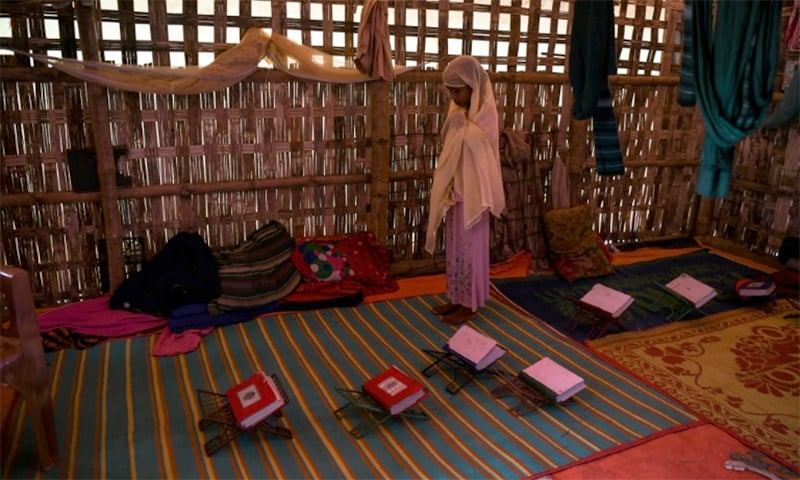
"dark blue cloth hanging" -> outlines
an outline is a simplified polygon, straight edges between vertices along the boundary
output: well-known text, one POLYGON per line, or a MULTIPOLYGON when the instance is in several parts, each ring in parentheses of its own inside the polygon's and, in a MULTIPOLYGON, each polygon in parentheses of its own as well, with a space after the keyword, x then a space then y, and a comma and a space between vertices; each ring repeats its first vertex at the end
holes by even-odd
POLYGON ((694 42, 693 37, 693 29, 692 0, 684 0, 683 23, 683 37, 681 63, 681 67, 678 90, 678 103, 682 106, 694 106, 696 103, 696 99, 694 81, 694 59, 692 55, 692 51, 694 42))
POLYGON ((616 74, 616 51, 614 35, 614 23, 613 0, 575 0, 570 44, 569 67, 569 77, 575 99, 573 107, 573 117, 577 119, 592 117, 594 134, 597 171, 598 175, 616 175, 624 173, 624 168, 608 79, 609 74, 616 74))

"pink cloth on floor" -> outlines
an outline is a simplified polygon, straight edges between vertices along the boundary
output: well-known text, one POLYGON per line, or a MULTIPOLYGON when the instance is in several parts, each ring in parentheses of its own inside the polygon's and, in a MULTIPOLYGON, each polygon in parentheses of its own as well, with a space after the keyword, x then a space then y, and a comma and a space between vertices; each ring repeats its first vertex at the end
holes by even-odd
POLYGON ((149 314, 131 312, 126 310, 112 310, 109 306, 110 295, 103 296, 69 304, 44 312, 38 316, 40 331, 45 332, 60 328, 65 327, 78 334, 105 337, 124 337, 159 328, 167 325, 167 319, 149 314))
POLYGON ((164 328, 155 343, 152 354, 155 356, 168 356, 181 354, 191 352, 198 348, 204 336, 213 331, 214 327, 209 327, 202 329, 192 329, 183 331, 180 333, 174 333, 168 328, 164 328))

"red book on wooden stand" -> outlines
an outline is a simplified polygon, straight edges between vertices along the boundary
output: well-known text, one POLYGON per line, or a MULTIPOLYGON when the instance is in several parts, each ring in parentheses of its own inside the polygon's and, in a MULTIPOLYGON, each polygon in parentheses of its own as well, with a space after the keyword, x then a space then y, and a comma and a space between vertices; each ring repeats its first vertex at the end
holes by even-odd
POLYGON ((248 429, 256 425, 285 405, 285 401, 273 379, 261 371, 229 389, 226 393, 232 411, 239 427, 243 429, 248 429))
POLYGON ((367 381, 361 389, 392 415, 396 415, 404 411, 417 403, 428 395, 422 384, 407 375, 395 366, 391 367, 367 381))

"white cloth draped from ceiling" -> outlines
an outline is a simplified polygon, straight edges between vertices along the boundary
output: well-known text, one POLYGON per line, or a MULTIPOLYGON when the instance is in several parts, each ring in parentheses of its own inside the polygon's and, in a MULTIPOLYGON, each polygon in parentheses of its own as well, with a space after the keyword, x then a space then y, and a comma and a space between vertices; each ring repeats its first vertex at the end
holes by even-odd
MULTIPOLYGON (((124 91, 169 94, 196 94, 218 90, 238 83, 256 71, 260 62, 265 59, 276 68, 295 77, 316 81, 339 83, 350 83, 377 80, 377 76, 360 72, 357 68, 335 67, 332 56, 311 47, 298 44, 278 33, 270 34, 259 28, 251 28, 245 34, 240 43, 219 55, 212 63, 204 67, 190 66, 180 68, 172 67, 152 67, 129 65, 118 65, 101 62, 54 58, 36 54, 29 54, 38 61, 48 63, 59 70, 85 81, 124 91)), ((401 67, 393 71, 399 73, 411 68, 401 67)))
POLYGON ((464 212, 464 228, 468 229, 480 220, 482 213, 487 209, 498 218, 505 209, 505 201, 499 151, 499 119, 492 85, 488 75, 474 58, 469 56, 460 56, 449 63, 445 70, 444 77, 446 86, 450 77, 472 89, 469 111, 450 101, 448 113, 442 129, 443 146, 433 178, 430 207, 425 246, 425 250, 432 254, 435 249, 436 232, 447 211, 454 204, 453 187, 462 195, 464 212))

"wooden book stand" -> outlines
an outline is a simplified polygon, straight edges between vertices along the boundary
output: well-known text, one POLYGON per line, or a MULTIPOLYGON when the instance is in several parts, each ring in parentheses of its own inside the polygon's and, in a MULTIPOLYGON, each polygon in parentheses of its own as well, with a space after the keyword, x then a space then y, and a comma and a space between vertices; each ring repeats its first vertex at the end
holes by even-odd
MULTIPOLYGON (((548 404, 559 405, 555 400, 524 380, 519 376, 506 371, 501 371, 497 373, 501 380, 502 384, 492 389, 492 395, 496 398, 501 398, 509 396, 515 397, 518 401, 515 405, 509 407, 509 411, 516 416, 522 416, 548 404)), ((573 401, 568 399, 564 403, 573 401)))
POLYGON ((343 412, 349 409, 354 409, 360 413, 362 418, 360 422, 348 431, 356 438, 359 439, 391 418, 396 417, 404 417, 408 418, 430 420, 428 414, 421 409, 412 407, 394 415, 382 407, 371 397, 362 391, 335 387, 335 390, 348 401, 342 406, 333 412, 337 418, 341 418, 343 412))
POLYGON ((645 307, 648 311, 655 313, 661 311, 665 311, 667 321, 676 321, 681 319, 693 312, 697 312, 701 315, 706 316, 702 310, 695 308, 693 304, 683 297, 679 295, 660 283, 656 282, 658 288, 660 293, 650 304, 645 307))
POLYGON ((580 298, 569 296, 568 299, 577 305, 577 310, 569 320, 564 328, 568 331, 573 331, 581 325, 589 325, 589 330, 585 339, 593 339, 601 336, 612 326, 616 325, 619 329, 624 331, 625 329, 619 321, 622 315, 616 318, 607 312, 583 301, 580 298))
MULTIPOLYGON (((278 410, 261 422, 248 429, 239 428, 226 395, 201 389, 197 389, 197 394, 202 416, 198 423, 199 429, 204 430, 212 425, 220 426, 219 433, 204 444, 205 455, 210 456, 245 432, 250 432, 254 433, 260 431, 286 438, 292 438, 293 434, 290 429, 271 423, 278 417, 282 417, 282 410, 278 410)), ((288 399, 275 375, 272 376, 279 388, 282 397, 288 404, 288 399)))
POLYGON ((434 358, 434 362, 422 370, 421 373, 429 378, 437 368, 444 366, 452 368, 452 381, 447 385, 445 390, 451 394, 456 394, 465 386, 482 373, 495 373, 494 370, 488 367, 482 370, 478 370, 472 365, 465 361, 457 355, 447 350, 437 350, 423 349, 423 352, 434 358))

